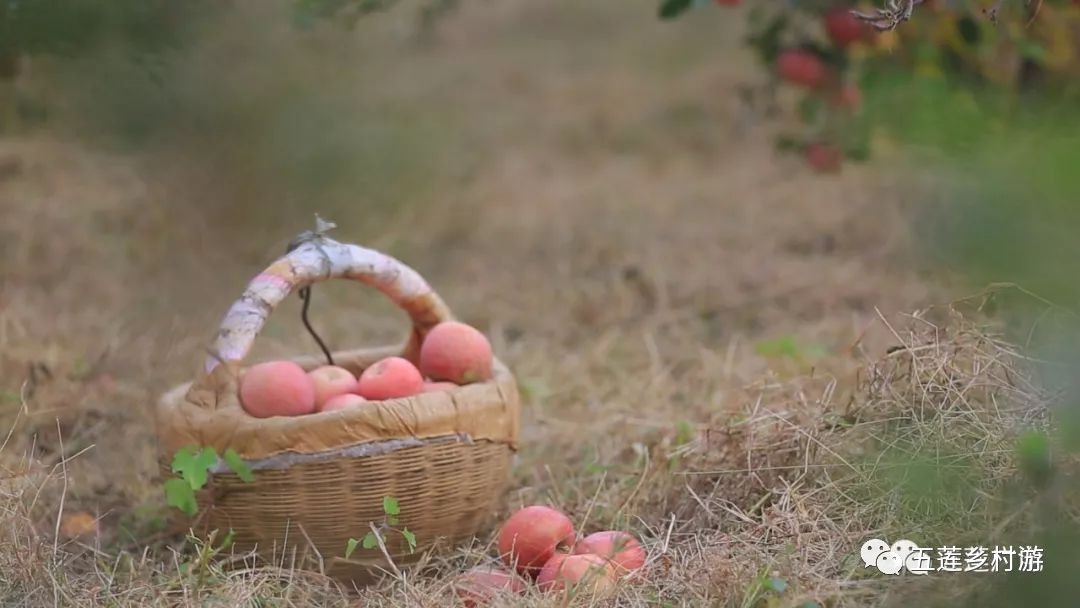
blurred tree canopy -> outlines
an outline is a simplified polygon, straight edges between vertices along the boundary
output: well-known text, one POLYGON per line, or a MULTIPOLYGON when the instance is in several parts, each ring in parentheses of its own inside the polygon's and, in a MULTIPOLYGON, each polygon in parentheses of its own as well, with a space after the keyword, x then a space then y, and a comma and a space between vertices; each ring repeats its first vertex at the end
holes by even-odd
POLYGON ((45 54, 63 57, 71 57, 107 46, 126 48, 137 55, 159 53, 179 46, 202 16, 216 4, 207 0, 189 0, 182 3, 163 0, 9 0, 0 4, 0 62, 9 69, 0 76, 14 77, 16 61, 20 56, 45 54))

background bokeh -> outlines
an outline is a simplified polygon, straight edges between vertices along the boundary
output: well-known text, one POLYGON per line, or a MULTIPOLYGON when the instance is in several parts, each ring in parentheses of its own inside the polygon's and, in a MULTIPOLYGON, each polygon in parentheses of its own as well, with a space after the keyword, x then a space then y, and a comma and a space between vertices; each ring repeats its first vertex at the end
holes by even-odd
MULTIPOLYGON (((13 431, 0 454, 0 472, 89 450, 70 464, 73 482, 44 492, 26 530, 50 530, 58 498, 101 519, 94 551, 111 556, 153 547, 153 575, 132 565, 126 575, 151 589, 181 581, 166 552, 150 405, 162 390, 188 378, 223 311, 245 282, 320 214, 338 223, 334 236, 389 252, 421 270, 463 319, 486 331, 520 379, 528 413, 511 502, 555 501, 576 515, 633 526, 682 571, 634 598, 641 605, 909 605, 915 592, 930 605, 1072 605, 1078 591, 1074 464, 1080 426, 1076 381, 1077 229, 1080 225, 1077 6, 1070 2, 1005 5, 999 25, 988 23, 979 4, 932 2, 892 34, 839 56, 831 55, 817 19, 832 4, 689 3, 678 19, 659 19, 656 2, 615 0, 189 2, 84 0, 67 4, 18 0, 0 7, 0 425, 13 431), (768 519, 765 499, 738 496, 758 479, 707 488, 686 482, 710 432, 755 413, 737 409, 775 393, 786 416, 825 375, 839 378, 822 395, 854 391, 853 371, 900 338, 879 321, 974 294, 957 307, 997 328, 1040 387, 1001 395, 1040 413, 981 420, 969 429, 959 406, 941 417, 963 433, 899 424, 849 447, 856 480, 828 486, 864 509, 867 528, 952 543, 1032 543, 1046 547, 1046 573, 882 584, 849 563, 858 545, 837 540, 826 572, 761 530, 734 530, 730 512, 768 519), (786 33, 768 44, 807 45, 841 66, 863 94, 858 111, 823 121, 805 92, 778 82, 754 29, 785 10, 786 33), (790 141, 838 135, 855 161, 833 175, 811 172, 790 141), (686 523, 661 538, 670 513, 686 523)), ((403 317, 375 295, 337 284, 315 289, 312 317, 333 348, 393 341, 403 332, 403 317)), ((314 350, 292 300, 276 315, 258 347, 259 358, 314 350)), ((21 531, 0 544, 13 565, 0 597, 52 598, 20 548, 21 531)), ((70 588, 100 601, 82 576, 97 569, 85 553, 57 564, 70 588)), ((997 387, 975 355, 950 372, 997 387)), ((767 503, 798 512, 800 502, 786 498, 767 503)))

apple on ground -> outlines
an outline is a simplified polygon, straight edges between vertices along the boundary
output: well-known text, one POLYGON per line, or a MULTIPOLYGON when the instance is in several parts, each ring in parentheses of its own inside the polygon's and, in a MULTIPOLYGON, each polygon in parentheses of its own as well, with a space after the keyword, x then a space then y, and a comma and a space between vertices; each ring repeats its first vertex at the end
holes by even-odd
POLYGON ((526 583, 516 575, 500 567, 488 566, 478 566, 467 571, 458 576, 453 585, 456 594, 466 608, 485 606, 501 594, 521 594, 526 591, 526 583))
POLYGON ((645 563, 647 555, 643 546, 633 535, 622 531, 603 531, 588 535, 576 544, 574 550, 574 554, 593 554, 608 560, 612 565, 618 575, 623 575, 641 568, 645 563))
POLYGON ((564 554, 560 553, 555 555, 544 565, 537 578, 538 589, 545 592, 556 592, 568 589, 578 592, 586 590, 595 595, 602 595, 612 590, 616 583, 617 576, 611 564, 600 556, 592 554, 564 554))
POLYGON ((499 555, 508 566, 515 569, 521 574, 535 577, 548 560, 561 548, 569 548, 575 539, 573 524, 565 514, 550 507, 539 505, 533 505, 517 511, 505 522, 500 530, 497 543, 499 555))

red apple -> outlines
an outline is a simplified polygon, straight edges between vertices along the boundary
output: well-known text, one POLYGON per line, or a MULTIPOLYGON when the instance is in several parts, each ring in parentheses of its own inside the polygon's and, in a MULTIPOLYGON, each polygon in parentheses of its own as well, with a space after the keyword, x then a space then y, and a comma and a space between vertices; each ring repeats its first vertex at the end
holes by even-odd
POLYGON ((419 367, 425 376, 434 380, 449 381, 460 385, 488 380, 492 377, 493 357, 491 345, 487 339, 481 332, 466 324, 454 321, 438 323, 427 335, 421 346, 419 357, 419 367))
POLYGON ((313 413, 315 409, 315 390, 313 381, 299 365, 290 361, 272 361, 255 365, 246 370, 240 379, 239 396, 242 407, 252 416, 263 418, 277 416, 295 416, 313 413))
POLYGON ((824 22, 826 33, 835 45, 840 48, 844 48, 857 41, 866 39, 868 29, 865 23, 852 14, 849 9, 837 7, 827 12, 824 17, 824 22))
POLYGON ((603 594, 614 588, 617 577, 610 563, 599 556, 591 554, 564 555, 559 553, 546 563, 537 578, 539 590, 546 592, 557 592, 568 588, 577 590, 588 589, 594 594, 603 594))
POLYGON ((383 400, 410 396, 420 393, 423 386, 423 378, 415 366, 406 359, 399 357, 387 357, 375 363, 363 371, 357 383, 355 392, 366 399, 371 400, 383 400))
POLYGON ((439 382, 424 382, 421 392, 427 393, 430 392, 441 392, 453 390, 459 386, 451 382, 437 381, 439 382))
POLYGON ((820 87, 826 79, 826 69, 824 64, 818 56, 808 51, 799 49, 790 49, 781 52, 776 61, 776 70, 782 78, 794 84, 813 89, 820 87))
POLYGON ((573 524, 567 516, 558 510, 546 506, 534 505, 522 509, 513 514, 503 525, 498 535, 498 551, 504 562, 522 574, 535 576, 560 547, 569 547, 575 539, 573 524))
POLYGON ((645 564, 647 555, 645 550, 637 539, 631 534, 620 531, 604 531, 590 534, 576 544, 574 554, 593 554, 609 560, 615 570, 616 574, 622 575, 640 568, 645 564))
POLYGON ((842 161, 842 153, 838 147, 832 144, 818 143, 812 143, 807 146, 805 150, 805 156, 809 165, 819 172, 826 173, 837 172, 840 170, 842 161))
POLYGON ((361 396, 350 393, 336 396, 330 399, 319 408, 319 412, 336 411, 361 406, 368 401, 361 396))
POLYGON ((556 583, 557 575, 561 572, 562 564, 572 554, 559 551, 552 555, 545 563, 537 575, 536 580, 537 585, 540 590, 545 592, 553 590, 556 583))
POLYGON ((356 389, 357 379, 349 370, 336 366, 327 365, 315 369, 307 373, 314 383, 316 399, 316 408, 321 409, 322 405, 332 398, 341 395, 352 392, 356 389))
POLYGON ((862 100, 862 94, 860 88, 854 84, 845 84, 835 94, 832 99, 833 105, 843 108, 852 110, 856 110, 861 106, 862 100))
POLYGON ((523 594, 527 588, 524 581, 514 574, 499 567, 485 566, 478 566, 458 576, 453 585, 457 596, 466 608, 472 608, 485 605, 495 599, 502 593, 523 594))

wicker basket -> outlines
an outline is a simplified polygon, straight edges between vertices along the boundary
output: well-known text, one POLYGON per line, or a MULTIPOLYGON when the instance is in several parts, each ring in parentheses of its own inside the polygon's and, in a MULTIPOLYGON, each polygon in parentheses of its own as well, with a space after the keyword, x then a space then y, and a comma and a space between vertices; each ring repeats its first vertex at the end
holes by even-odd
MULTIPOLYGON (((185 446, 210 446, 222 454, 231 447, 253 468, 254 482, 244 483, 221 462, 212 471, 210 482, 198 497, 201 512, 187 523, 199 531, 232 529, 237 550, 252 551, 265 562, 314 565, 336 579, 362 584, 370 581, 375 571, 389 567, 380 550, 357 550, 346 560, 347 539, 364 537, 373 522, 383 522, 383 496, 394 496, 400 503, 399 526, 414 532, 418 546, 410 553, 400 534, 385 534, 387 551, 398 566, 411 562, 432 547, 448 547, 473 537, 500 506, 518 438, 520 406, 516 381, 504 365, 496 359, 493 380, 441 392, 371 403, 362 407, 295 417, 254 418, 243 412, 237 397, 237 379, 251 346, 273 309, 290 293, 312 283, 333 278, 349 278, 374 286, 409 314, 414 328, 403 346, 334 353, 334 362, 357 373, 383 356, 398 354, 415 361, 422 339, 433 326, 452 317, 444 303, 415 271, 389 256, 357 246, 339 243, 320 235, 313 235, 257 276, 225 316, 210 355, 194 381, 171 390, 158 401, 157 419, 161 467, 167 472, 175 452, 185 446)), ((321 359, 306 357, 294 359, 308 370, 323 363, 321 359)))

